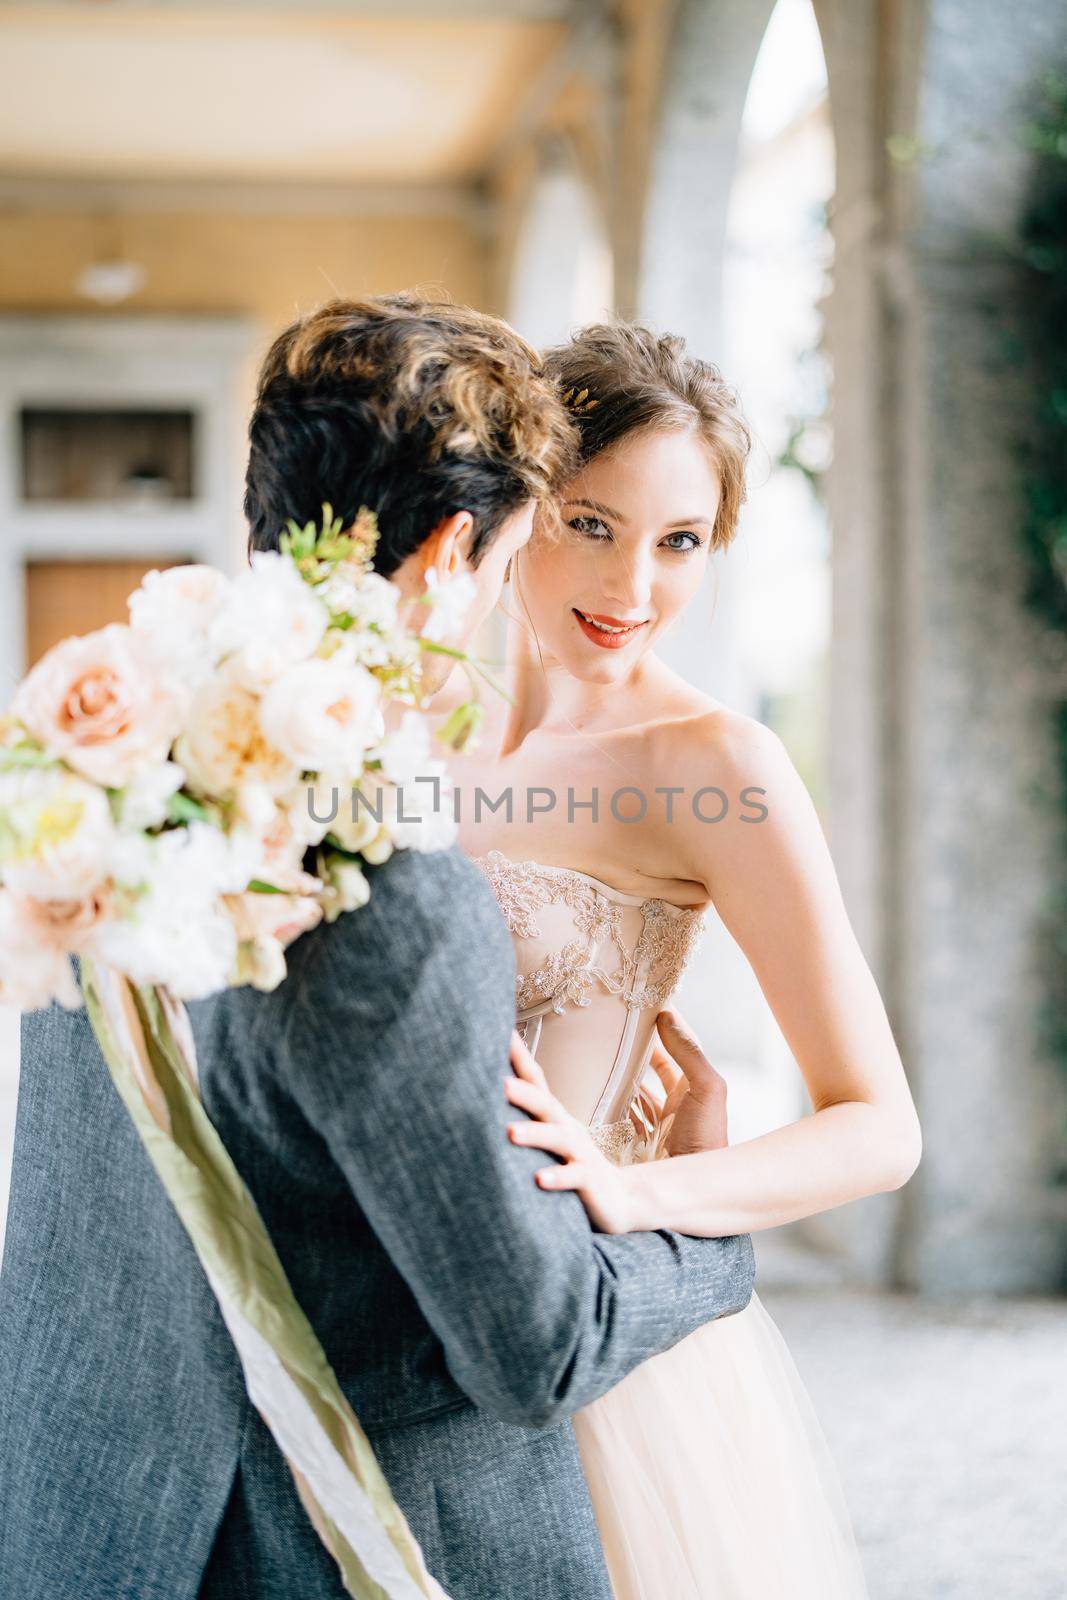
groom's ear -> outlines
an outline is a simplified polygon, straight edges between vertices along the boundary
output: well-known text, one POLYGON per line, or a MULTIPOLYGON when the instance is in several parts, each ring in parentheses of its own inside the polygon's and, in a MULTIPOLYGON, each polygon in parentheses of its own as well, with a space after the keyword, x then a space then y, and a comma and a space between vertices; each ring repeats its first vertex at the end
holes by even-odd
POLYGON ((433 530, 420 547, 418 553, 423 571, 433 566, 443 578, 453 577, 469 564, 470 550, 474 535, 474 519, 468 511, 458 511, 443 519, 433 530))
POLYGON ((443 579, 451 578, 469 564, 469 548, 474 536, 474 520, 469 512, 461 511, 442 519, 414 551, 406 557, 390 575, 390 579, 404 595, 413 598, 423 594, 426 588, 425 572, 432 566, 443 579))

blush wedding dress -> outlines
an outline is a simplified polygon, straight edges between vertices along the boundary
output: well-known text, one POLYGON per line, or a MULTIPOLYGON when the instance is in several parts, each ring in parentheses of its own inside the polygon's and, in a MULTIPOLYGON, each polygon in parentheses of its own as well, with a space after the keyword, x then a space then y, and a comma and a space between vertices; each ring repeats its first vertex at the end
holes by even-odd
MULTIPOLYGON (((574 1426, 616 1600, 864 1600, 867 1591, 841 1488, 814 1411, 779 1331, 755 1294, 746 1310, 705 1326, 636 1369, 613 1390, 574 1416, 574 1426)), ((494 891, 513 938, 517 961, 517 1028, 545 1072, 554 1093, 589 1129, 609 1158, 623 1163, 648 1156, 626 1114, 652 1050, 655 1014, 669 1001, 703 928, 702 912, 623 892, 579 871, 509 858, 496 849, 474 859, 494 891)))

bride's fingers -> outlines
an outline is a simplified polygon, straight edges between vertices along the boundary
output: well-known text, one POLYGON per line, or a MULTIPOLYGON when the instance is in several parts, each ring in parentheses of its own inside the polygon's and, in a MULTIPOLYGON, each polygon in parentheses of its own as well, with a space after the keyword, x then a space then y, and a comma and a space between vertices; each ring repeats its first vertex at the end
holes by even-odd
POLYGON ((511 1078, 505 1080, 505 1096, 511 1104, 526 1111, 532 1116, 545 1120, 562 1120, 563 1113, 562 1108, 547 1089, 521 1079, 511 1078))
POLYGON ((561 1191, 566 1190, 579 1190, 585 1188, 588 1181, 588 1176, 583 1166, 578 1161, 570 1161, 563 1165, 555 1165, 541 1169, 535 1175, 535 1180, 542 1189, 561 1191))
POLYGON ((517 1031, 513 1031, 509 1048, 509 1058, 513 1069, 519 1078, 547 1089, 547 1081, 543 1071, 517 1031))
POLYGON ((568 1159, 574 1159, 578 1153, 578 1142, 573 1129, 557 1123, 531 1122, 509 1124, 508 1135, 511 1142, 518 1145, 536 1149, 568 1159))

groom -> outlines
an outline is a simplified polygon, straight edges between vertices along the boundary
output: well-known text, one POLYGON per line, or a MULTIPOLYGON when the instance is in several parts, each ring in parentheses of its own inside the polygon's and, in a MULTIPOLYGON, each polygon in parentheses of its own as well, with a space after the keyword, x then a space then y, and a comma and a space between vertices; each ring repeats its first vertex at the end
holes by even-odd
MULTIPOLYGON (((576 1196, 542 1192, 532 1178, 544 1156, 508 1143, 504 1086, 514 1008, 513 948, 487 883, 456 849, 438 853, 400 852, 373 872, 370 904, 292 945, 287 983, 269 995, 238 988, 192 1008, 205 1104, 258 1204, 282 1262, 435 1575, 454 1600, 609 1600, 610 1589, 568 1416, 706 1321, 744 1307, 752 1290, 752 1250, 748 1239, 694 1240, 666 1233, 596 1236, 576 1196)), ((199 1264, 114 1091, 83 1014, 52 1010, 26 1019, 8 1239, 0 1289, 0 1583, 13 1600, 259 1600, 343 1595, 337 1572, 308 1522, 282 1457, 244 1392, 239 1365, 199 1264)), ((364 504, 380 515, 377 568, 413 597, 425 588, 424 569, 473 577, 476 598, 465 624, 468 636, 496 603, 504 567, 566 466, 570 425, 527 348, 505 325, 462 308, 397 299, 331 304, 286 330, 266 358, 252 421, 246 504, 254 547, 271 548, 286 518, 317 519, 323 499, 349 522, 364 504)))

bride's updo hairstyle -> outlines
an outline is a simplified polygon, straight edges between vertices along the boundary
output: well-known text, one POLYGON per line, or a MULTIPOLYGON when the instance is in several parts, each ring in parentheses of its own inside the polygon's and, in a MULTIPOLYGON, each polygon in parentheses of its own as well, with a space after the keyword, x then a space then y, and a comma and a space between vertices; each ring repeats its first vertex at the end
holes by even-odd
POLYGON ((732 541, 746 494, 745 469, 753 441, 736 395, 714 365, 687 355, 683 338, 671 334, 659 335, 638 324, 593 324, 577 332, 568 343, 548 350, 544 358, 545 372, 558 383, 562 399, 579 430, 579 468, 633 434, 661 431, 688 431, 699 437, 709 450, 720 481, 721 497, 711 539, 711 549, 725 549, 732 541))
POLYGON ((346 528, 363 505, 378 514, 380 535, 374 566, 389 577, 444 518, 468 510, 475 521, 470 561, 477 566, 503 521, 531 499, 552 515, 560 484, 573 472, 574 429, 536 352, 505 322, 469 308, 400 294, 356 301, 335 300, 298 319, 276 338, 261 369, 249 432, 250 445, 244 502, 252 550, 275 550, 288 518, 318 523, 327 500, 346 528))

